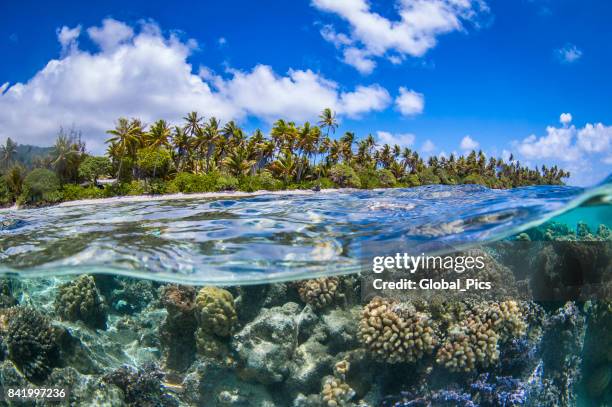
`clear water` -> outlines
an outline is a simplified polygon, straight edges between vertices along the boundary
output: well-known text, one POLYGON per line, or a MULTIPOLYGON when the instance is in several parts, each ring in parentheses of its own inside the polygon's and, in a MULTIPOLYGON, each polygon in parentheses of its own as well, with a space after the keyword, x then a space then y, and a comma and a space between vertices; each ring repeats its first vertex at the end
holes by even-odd
POLYGON ((451 186, 430 186, 402 189, 260 194, 241 196, 157 198, 153 200, 130 198, 74 203, 39 209, 0 211, 0 221, 12 221, 14 226, 0 230, 0 272, 26 276, 93 273, 108 273, 160 280, 204 284, 248 284, 288 280, 308 276, 351 273, 358 270, 360 248, 369 243, 436 242, 467 242, 475 244, 502 238, 538 224, 554 216, 571 225, 582 219, 595 229, 599 223, 610 223, 610 205, 594 205, 611 199, 612 182, 608 181, 591 189, 562 186, 541 186, 504 190, 493 190, 473 185, 451 186), (582 204, 587 206, 563 218, 563 214, 582 204))
MULTIPOLYGON (((359 272, 361 249, 368 244, 394 247, 433 242, 472 245, 514 238, 520 232, 542 237, 548 229, 575 240, 578 222, 586 223, 594 234, 602 224, 612 228, 612 179, 590 189, 544 186, 498 191, 476 186, 434 186, 395 190, 241 194, 116 199, 88 202, 75 202, 48 208, 0 211, 0 272, 7 274, 0 281, 0 396, 10 389, 60 386, 69 390, 69 406, 251 406, 264 407, 365 406, 607 406, 612 404, 612 301, 528 301, 516 296, 527 330, 498 341, 499 359, 468 372, 455 373, 438 363, 436 354, 456 330, 448 321, 461 321, 464 315, 451 310, 458 303, 468 311, 479 304, 473 298, 459 301, 444 297, 451 313, 438 314, 441 304, 435 301, 420 303, 404 297, 402 306, 416 306, 430 319, 440 338, 434 351, 415 362, 389 363, 380 359, 357 333, 370 299, 362 296, 366 279, 349 276, 338 278, 341 294, 321 308, 300 293, 298 278, 359 272), (222 334, 200 320, 202 305, 193 300, 207 289, 193 285, 223 285, 230 299, 223 309, 234 308, 237 316, 230 330, 222 334), (79 274, 93 274, 94 287, 66 296, 61 291, 79 285, 79 274), (15 329, 31 309, 48 321, 15 329), (59 357, 39 346, 41 332, 56 343, 59 357), (335 402, 328 401, 331 379, 344 388, 335 402), (28 376, 29 362, 46 368, 40 377, 28 376), (169 294, 174 288, 193 293, 190 302, 169 294), (349 361, 348 373, 342 376, 335 367, 349 361), (70 303, 83 310, 82 314, 65 312, 70 303), (104 323, 92 326, 92 318, 101 317, 104 323), (189 283, 180 287, 165 282, 189 283)), ((518 267, 496 269, 501 282, 512 281, 542 272, 555 283, 555 267, 574 270, 562 260, 548 267, 532 249, 533 256, 518 256, 518 267)), ((37 405, 55 405, 38 399, 37 405)))

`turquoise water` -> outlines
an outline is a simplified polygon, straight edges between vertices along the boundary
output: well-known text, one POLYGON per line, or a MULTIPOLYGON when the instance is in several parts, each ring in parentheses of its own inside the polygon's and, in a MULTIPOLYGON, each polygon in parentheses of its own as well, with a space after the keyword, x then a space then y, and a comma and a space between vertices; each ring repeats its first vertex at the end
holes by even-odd
POLYGON ((406 189, 328 191, 319 193, 257 194, 250 196, 190 197, 143 199, 123 199, 75 203, 38 209, 0 211, 0 221, 7 225, 0 232, 0 271, 24 276, 93 273, 100 272, 169 281, 208 284, 246 284, 289 280, 306 276, 344 274, 359 271, 360 249, 370 244, 402 244, 432 242, 454 244, 477 244, 504 238, 557 216, 560 221, 574 226, 578 220, 587 221, 595 230, 598 224, 610 224, 610 200, 612 185, 609 181, 590 189, 561 186, 541 186, 502 190, 493 190, 473 185, 449 186, 429 186, 406 189))
MULTIPOLYGON (((65 389, 69 394, 60 405, 86 406, 171 407, 373 407, 456 406, 471 407, 572 406, 596 407, 612 405, 612 296, 587 301, 571 297, 575 283, 589 288, 598 283, 604 296, 611 280, 612 182, 589 188, 542 186, 500 191, 469 185, 369 191, 336 191, 239 195, 132 198, 76 203, 37 209, 0 211, 0 301, 0 397, 15 389, 50 388, 65 389), (485 256, 487 268, 478 278, 494 283, 490 290, 451 295, 443 290, 429 294, 375 292, 383 298, 364 295, 372 291, 361 263, 364 249, 416 250, 435 243, 437 252, 469 247, 485 256)), ((57 405, 41 399, 26 405, 57 405)))

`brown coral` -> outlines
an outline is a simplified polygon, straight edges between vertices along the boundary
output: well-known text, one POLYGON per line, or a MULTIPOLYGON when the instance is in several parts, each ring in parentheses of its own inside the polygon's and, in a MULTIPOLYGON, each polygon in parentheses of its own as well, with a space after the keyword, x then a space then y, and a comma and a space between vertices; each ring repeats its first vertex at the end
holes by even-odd
POLYGON ((437 353, 436 361, 452 371, 472 371, 478 366, 486 367, 496 363, 499 358, 498 342, 504 342, 514 337, 521 336, 525 333, 526 326, 523 319, 522 312, 517 301, 505 301, 500 303, 490 302, 476 305, 466 312, 464 318, 449 328, 448 337, 437 353))
POLYGON ((324 382, 321 394, 324 406, 331 407, 346 406, 350 400, 355 396, 355 391, 346 383, 342 380, 338 378, 329 376, 324 382))
POLYGON ((379 359, 388 363, 414 362, 433 351, 437 341, 435 333, 428 314, 417 311, 409 305, 378 297, 376 297, 364 307, 359 325, 358 337, 369 352, 379 359))
POLYGON ((296 283, 298 293, 302 301, 312 306, 316 309, 320 309, 330 305, 340 296, 339 290, 340 280, 336 277, 322 277, 320 278, 300 281, 296 283))
POLYGON ((58 294, 55 300, 55 308, 60 317, 65 320, 74 321, 80 320, 90 327, 106 329, 107 308, 92 276, 88 275, 82 275, 76 279, 67 283, 61 285, 58 290, 58 294))
POLYGON ((172 284, 164 286, 161 290, 161 301, 168 313, 159 329, 161 345, 163 350, 167 368, 180 371, 187 369, 191 364, 195 357, 196 342, 194 334, 197 326, 197 322, 195 316, 195 303, 196 291, 194 287, 172 284))

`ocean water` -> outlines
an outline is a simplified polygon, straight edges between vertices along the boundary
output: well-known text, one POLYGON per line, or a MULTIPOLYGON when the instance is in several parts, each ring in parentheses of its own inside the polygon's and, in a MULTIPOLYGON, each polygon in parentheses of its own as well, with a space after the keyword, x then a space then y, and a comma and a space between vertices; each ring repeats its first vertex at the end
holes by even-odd
POLYGON ((205 195, 115 199, 70 203, 45 208, 0 210, 0 392, 0 405, 17 405, 15 389, 64 388, 68 394, 55 400, 39 397, 36 405, 183 406, 601 406, 612 405, 612 248, 612 177, 594 187, 539 186, 497 191, 474 185, 421 187, 405 189, 205 195), (365 295, 370 254, 375 250, 425 252, 447 255, 476 250, 487 254, 487 278, 493 282, 492 295, 476 293, 457 298, 446 294, 418 298, 401 293, 394 299, 379 291, 380 300, 365 295), (569 283, 590 288, 563 290, 569 283))

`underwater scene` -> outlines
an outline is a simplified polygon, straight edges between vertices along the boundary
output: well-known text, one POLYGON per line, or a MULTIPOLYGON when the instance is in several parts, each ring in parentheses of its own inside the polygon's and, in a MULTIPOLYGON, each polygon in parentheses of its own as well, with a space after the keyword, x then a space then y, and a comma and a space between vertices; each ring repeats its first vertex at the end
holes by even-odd
POLYGON ((61 389, 61 393, 34 401, 5 396, 0 405, 137 406, 373 406, 612 406, 612 194, 609 180, 591 189, 562 186, 537 186, 498 191, 475 185, 443 186, 372 190, 343 190, 108 199, 76 202, 35 209, 5 209, 0 211, 0 388, 5 389, 61 389), (380 273, 371 258, 399 253, 436 254, 453 263, 454 270, 416 268, 399 278, 400 262, 380 273), (454 275, 466 254, 482 262, 468 281, 479 289, 459 290, 451 284, 467 284, 469 274, 454 275), (416 290, 406 288, 414 277, 420 281, 416 290))

